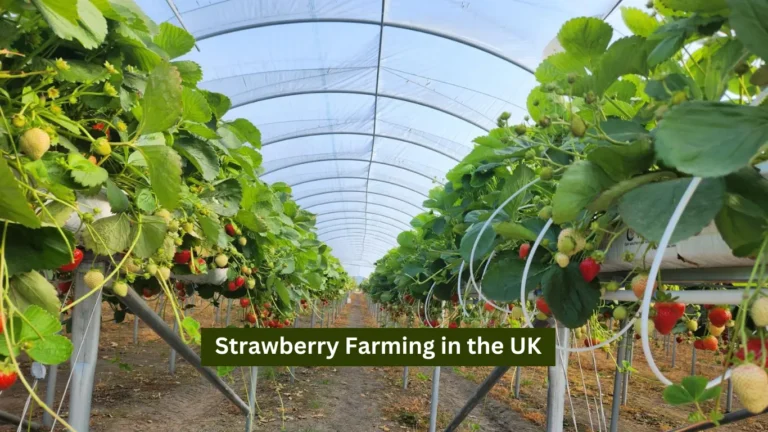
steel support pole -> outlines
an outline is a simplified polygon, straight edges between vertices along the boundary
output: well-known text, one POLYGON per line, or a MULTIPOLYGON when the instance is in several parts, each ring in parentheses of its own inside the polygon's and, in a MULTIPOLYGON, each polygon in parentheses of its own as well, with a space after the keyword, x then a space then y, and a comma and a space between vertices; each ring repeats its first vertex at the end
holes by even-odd
POLYGON ((39 424, 34 422, 30 423, 27 420, 13 414, 4 411, 0 411, 0 423, 5 423, 13 425, 21 425, 25 430, 30 429, 28 430, 36 431, 43 430, 43 426, 39 424))
POLYGON ((452 432, 456 431, 463 421, 490 391, 510 368, 509 366, 495 367, 485 380, 480 385, 472 396, 468 400, 444 431, 445 432, 452 432))
POLYGON ((676 340, 675 340, 672 345, 671 364, 671 368, 674 368, 676 363, 676 358, 677 346, 678 344, 676 340))
POLYGON ((733 381, 729 378, 728 382, 726 398, 726 407, 725 412, 728 413, 732 412, 733 404, 733 381))
POLYGON ((140 319, 135 315, 134 314, 133 333, 133 341, 134 345, 138 344, 138 334, 140 319))
POLYGON ((696 368, 697 352, 696 348, 693 348, 692 357, 691 367, 691 371, 690 375, 693 376, 696 374, 696 368))
MULTIPOLYGON (((556 366, 548 368, 549 384, 547 398, 547 432, 563 432, 563 426, 565 411, 565 403, 567 380, 566 372, 568 365, 568 360, 569 354, 564 351, 560 350, 556 352, 556 366)), ((570 335, 570 330, 557 321, 557 344, 565 348, 569 347, 570 335)))
MULTIPOLYGON (((612 402, 610 428, 610 432, 618 432, 618 425, 620 406, 623 393, 622 389, 624 380, 622 369, 625 356, 627 350, 628 340, 630 337, 629 332, 622 338, 617 351, 617 366, 614 379, 613 395, 612 402)), ((620 325, 622 328, 625 323, 623 320, 620 325)))
POLYGON ((228 299, 225 322, 225 327, 228 327, 230 324, 231 315, 231 311, 233 300, 234 299, 228 299))
POLYGON ((409 367, 407 366, 404 367, 403 376, 403 390, 407 390, 408 385, 409 373, 409 367))
MULTIPOLYGON (((49 367, 47 379, 46 390, 45 402, 47 406, 52 407, 54 406, 56 395, 56 387, 57 379, 58 365, 51 365, 49 367)), ((53 425, 53 419, 51 415, 46 411, 44 411, 42 420, 44 426, 49 427, 53 425)))
POLYGON ((514 397, 519 399, 520 395, 521 378, 522 372, 522 368, 520 367, 516 367, 515 371, 514 390, 514 397))
POLYGON ((210 382, 226 397, 231 401, 244 413, 249 413, 249 406, 217 375, 216 371, 202 366, 200 358, 158 315, 153 312, 139 295, 132 290, 128 290, 127 295, 119 300, 132 310, 161 338, 167 343, 176 349, 179 355, 202 374, 201 375, 210 382))
MULTIPOLYGON (((172 346, 171 349, 169 363, 169 370, 170 374, 174 375, 176 370, 176 351, 172 346)), ((174 316, 173 333, 177 334, 179 329, 178 328, 178 321, 177 321, 174 316)))
POLYGON ((437 422, 437 416, 439 400, 439 383, 440 379, 441 367, 436 365, 433 372, 432 383, 432 389, 430 407, 430 417, 429 432, 436 432, 437 422))
MULTIPOLYGON (((634 338, 633 330, 631 329, 627 332, 628 336, 627 351, 625 354, 625 358, 628 362, 631 367, 633 363, 634 347, 634 338)), ((622 405, 626 405, 628 400, 628 396, 629 380, 631 373, 630 371, 625 372, 623 377, 624 379, 622 393, 622 405)))
MULTIPOLYGON (((102 292, 100 290, 74 307, 72 318, 72 341, 78 356, 71 359, 72 375, 70 394, 69 422, 72 427, 79 432, 88 432, 96 364, 98 359, 98 344, 100 333, 102 292)), ((84 277, 90 268, 98 269, 104 272, 106 266, 102 263, 94 263, 92 259, 83 261, 74 274, 75 299, 79 299, 90 292, 90 288, 85 284, 84 277)))
POLYGON ((311 306, 310 307, 311 311, 310 328, 314 328, 315 324, 316 311, 315 308, 315 302, 313 299, 313 302, 311 306))
POLYGON ((252 428, 255 408, 255 401, 257 384, 258 376, 258 367, 250 367, 250 383, 248 393, 249 413, 246 414, 246 425, 245 432, 252 432, 252 428))
MULTIPOLYGON (((301 304, 299 303, 296 308, 296 316, 293 323, 293 328, 298 328, 299 326, 299 314, 301 310, 301 304)), ((295 367, 291 366, 289 369, 290 375, 290 382, 292 385, 295 381, 295 367)))

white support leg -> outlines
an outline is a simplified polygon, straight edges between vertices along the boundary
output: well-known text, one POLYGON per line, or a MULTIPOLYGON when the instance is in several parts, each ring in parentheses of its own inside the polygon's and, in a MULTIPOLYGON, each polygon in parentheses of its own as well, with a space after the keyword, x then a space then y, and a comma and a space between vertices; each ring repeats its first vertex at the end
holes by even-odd
MULTIPOLYGON (((559 349, 556 354, 556 366, 548 368, 549 385, 548 389, 547 406, 547 432, 563 432, 563 424, 565 412, 565 405, 567 378, 565 372, 568 366, 568 353, 559 349)), ((558 332, 557 337, 557 344, 565 348, 569 347, 570 331, 558 322, 557 325, 558 332)))

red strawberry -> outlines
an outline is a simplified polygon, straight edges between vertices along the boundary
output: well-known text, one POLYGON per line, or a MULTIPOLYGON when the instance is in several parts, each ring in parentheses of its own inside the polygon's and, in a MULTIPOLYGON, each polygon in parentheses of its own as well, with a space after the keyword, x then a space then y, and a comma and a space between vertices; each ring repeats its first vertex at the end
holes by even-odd
POLYGON ((236 229, 233 224, 229 223, 225 225, 225 230, 226 232, 229 236, 234 237, 236 234, 236 229))
POLYGON ((579 269, 583 278, 586 282, 590 282, 594 280, 597 275, 599 274, 601 266, 592 257, 588 257, 579 264, 579 269))
POLYGON ((152 296, 152 292, 147 288, 144 288, 142 291, 142 295, 147 298, 151 297, 152 296))
POLYGON ((519 257, 522 259, 526 259, 530 253, 531 247, 530 243, 525 243, 520 246, 519 253, 519 257))
POLYGON ((0 366, 0 391, 6 390, 12 386, 17 380, 17 375, 16 371, 8 367, 0 366))
POLYGON ((584 345, 588 347, 591 347, 599 344, 600 342, 600 340, 596 338, 586 338, 584 341, 584 345))
POLYGON ((670 334, 676 323, 684 315, 685 309, 685 304, 677 302, 658 302, 653 306, 656 311, 656 315, 654 318, 655 329, 662 335, 666 335, 670 334))
POLYGON ((455 329, 458 328, 458 324, 455 322, 450 322, 449 324, 449 328, 451 329, 455 329))
POLYGON ((676 342, 678 343, 682 343, 684 340, 685 339, 681 336, 677 336, 676 338, 676 342))
POLYGON ((292 322, 288 319, 286 319, 285 321, 284 319, 284 324, 285 326, 289 326, 291 323, 292 322))
POLYGON ((3 334, 4 330, 5 322, 5 318, 3 314, 0 314, 0 334, 3 334))
POLYGON ((79 266, 83 259, 84 254, 80 249, 76 248, 73 251, 73 261, 70 263, 59 267, 59 271, 64 272, 70 272, 74 270, 79 266))
MULTIPOLYGON (((761 338, 752 338, 747 341, 746 347, 748 353, 753 353, 755 361, 760 361, 763 357, 763 349, 768 350, 768 339, 763 346, 761 338)), ((740 347, 736 352, 735 356, 741 360, 745 360, 744 349, 740 347)), ((768 356, 765 362, 765 367, 768 368, 768 356)))
POLYGON ((486 302, 484 306, 484 309, 489 312, 493 312, 495 309, 493 305, 489 302, 486 302))
POLYGON ((69 292, 70 288, 71 290, 72 280, 68 281, 59 282, 57 286, 57 289, 60 295, 63 295, 69 292))
POLYGON ((709 310, 708 315, 708 319, 714 326, 719 327, 723 327, 728 321, 732 319, 732 315, 729 309, 720 307, 716 307, 709 310))
POLYGON ((94 123, 93 128, 94 130, 103 131, 105 128, 106 127, 104 123, 103 122, 99 122, 95 124, 94 123))
MULTIPOLYGON (((712 336, 708 336, 700 339, 700 348, 697 349, 708 351, 717 351, 718 341, 716 337, 712 336)), ((696 344, 693 345, 696 347, 696 344)))
POLYGON ((263 306, 266 309, 270 309, 271 307, 272 306, 268 303, 264 303, 263 306))
POLYGON ((189 250, 181 250, 183 251, 176 252, 174 255, 173 259, 176 264, 186 264, 190 262, 191 260, 191 251, 189 250))
POLYGON ((230 281, 229 283, 228 281, 228 290, 231 291, 236 291, 237 289, 236 283, 234 281, 230 281))
POLYGON ((245 278, 241 276, 238 276, 234 281, 237 288, 242 287, 245 283, 245 278))
POLYGON ((536 308, 541 312, 547 315, 551 315, 551 311, 548 305, 543 297, 538 297, 536 300, 536 308))
POLYGON ((410 294, 405 294, 403 298, 405 302, 409 304, 413 304, 415 300, 410 294))
POLYGON ((250 300, 247 298, 241 298, 239 301, 241 307, 245 308, 249 306, 250 304, 250 300))
POLYGON ((487 324, 487 328, 492 328, 496 326, 496 321, 494 320, 489 320, 489 322, 487 324))
POLYGON ((255 324, 257 320, 257 318, 255 314, 253 313, 249 313, 247 314, 246 315, 246 320, 252 324, 255 324))
POLYGON ((458 294, 453 294, 451 298, 453 304, 457 304, 459 302, 459 298, 458 294))
POLYGON ((438 320, 433 320, 429 322, 429 325, 432 327, 439 327, 440 324, 438 320))
POLYGON ((696 339, 693 344, 694 348, 700 350, 704 349, 703 346, 703 341, 700 339, 696 339))

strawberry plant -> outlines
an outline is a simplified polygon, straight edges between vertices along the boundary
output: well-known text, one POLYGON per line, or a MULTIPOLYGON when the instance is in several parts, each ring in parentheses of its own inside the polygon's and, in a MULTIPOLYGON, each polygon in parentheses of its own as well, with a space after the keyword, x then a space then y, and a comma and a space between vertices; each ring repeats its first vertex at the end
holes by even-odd
POLYGON ((226 96, 198 88, 203 72, 195 62, 177 59, 194 48, 194 37, 169 23, 155 24, 130 0, 93 2, 89 0, 3 1, 0 111, 0 301, 1 332, 0 363, 3 389, 18 380, 44 409, 54 415, 38 398, 19 368, 18 356, 24 355, 45 365, 66 362, 74 348, 66 337, 56 334, 62 329, 57 317, 107 285, 113 287, 104 294, 120 322, 127 312, 118 299, 133 289, 148 298, 164 292, 186 342, 199 343, 199 324, 186 315, 181 302, 193 292, 217 305, 223 298, 243 299, 243 325, 259 325, 253 304, 272 303, 269 318, 283 322, 294 317, 295 303, 308 297, 337 298, 352 284, 330 249, 316 238, 314 215, 300 208, 291 197, 291 188, 282 183, 268 185, 261 180, 260 131, 247 120, 228 115, 231 104, 226 96), (68 282, 87 258, 106 263, 106 271, 87 271, 84 278, 90 293, 71 302, 68 282), (61 281, 59 291, 44 274, 61 281), (173 280, 191 280, 179 290, 173 280))
MULTIPOLYGON (((615 39, 612 26, 597 18, 576 18, 565 23, 556 36, 562 49, 543 60, 534 73, 538 83, 527 98, 527 114, 521 123, 513 123, 509 112, 499 115, 497 128, 474 140, 474 147, 465 158, 446 174, 446 183, 431 190, 424 206, 428 209, 411 220, 412 229, 397 236, 398 246, 381 258, 363 288, 379 303, 423 308, 431 290, 436 304, 460 292, 466 305, 475 291, 492 307, 510 303, 531 312, 530 298, 542 298, 556 321, 577 330, 592 320, 596 331, 614 332, 603 323, 615 305, 601 301, 601 294, 624 288, 643 300, 654 251, 684 195, 687 202, 668 241, 670 245, 689 240, 704 230, 718 235, 728 258, 737 256, 753 267, 746 297, 734 318, 728 309, 709 309, 709 337, 695 341, 698 349, 717 350, 726 325, 734 325, 725 351, 749 363, 748 341, 764 331, 765 296, 753 287, 766 287, 765 263, 768 244, 768 183, 765 174, 768 137, 768 41, 763 23, 768 21, 768 7, 759 0, 689 1, 655 1, 650 14, 635 8, 622 15, 632 35, 615 39), (608 264, 629 269, 624 281, 607 280, 601 272, 608 264), (621 245, 624 238, 634 238, 632 250, 621 245)), ((664 284, 664 271, 650 284, 657 317, 648 323, 649 330, 682 335, 697 329, 698 310, 673 300, 676 287, 664 284)), ((697 403, 717 397, 719 390, 703 391, 698 379, 673 388, 680 396, 675 403, 697 403)), ((630 318, 640 305, 631 301, 617 306, 616 319, 630 318)), ((508 325, 529 325, 534 316, 517 312, 508 325)), ((477 313, 472 307, 464 308, 470 317, 477 313)))

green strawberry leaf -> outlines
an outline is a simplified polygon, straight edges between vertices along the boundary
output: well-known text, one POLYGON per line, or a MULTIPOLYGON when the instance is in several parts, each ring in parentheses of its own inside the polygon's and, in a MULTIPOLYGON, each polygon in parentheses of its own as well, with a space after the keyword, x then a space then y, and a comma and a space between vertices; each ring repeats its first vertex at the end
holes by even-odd
POLYGON ((594 313, 600 303, 600 285, 597 279, 589 283, 582 277, 577 263, 573 261, 564 269, 556 265, 551 265, 543 275, 541 281, 544 297, 556 319, 568 328, 576 328, 585 324, 594 313))
POLYGON ((130 210, 130 202, 126 194, 111 180, 107 180, 107 186, 106 190, 107 198, 110 204, 111 210, 114 214, 115 213, 125 212, 130 210))
POLYGON ((52 335, 61 331, 61 323, 57 317, 36 305, 31 305, 22 313, 27 320, 23 322, 21 331, 17 341, 24 341, 35 340, 52 335))
POLYGON ((0 200, 0 219, 4 219, 13 222, 18 222, 30 228, 36 228, 41 226, 41 222, 29 206, 25 196, 18 184, 15 176, 8 165, 6 159, 0 157, 0 196, 3 196, 0 200))
POLYGON ((111 255, 125 251, 130 245, 132 241, 130 219, 123 213, 95 220, 88 229, 87 227, 83 233, 83 241, 86 248, 99 255, 111 255))
POLYGON ((626 26, 636 35, 647 38, 660 26, 659 22, 652 16, 639 9, 630 7, 622 7, 621 12, 622 18, 626 26))
POLYGON ((24 350, 31 359, 40 363, 48 365, 52 365, 62 363, 68 360, 72 354, 73 350, 73 343, 67 338, 60 335, 48 335, 43 338, 29 342, 29 347, 24 350))
POLYGON ((592 18, 582 17, 569 20, 562 26, 557 36, 558 41, 565 50, 576 57, 587 59, 591 64, 604 53, 610 42, 613 34, 613 28, 601 19, 597 18, 592 18))
POLYGON ((139 227, 141 227, 141 232, 134 247, 132 254, 140 258, 150 258, 162 246, 167 232, 167 223, 162 217, 156 216, 141 216, 141 223, 134 223, 132 227, 130 236, 131 240, 135 239, 138 232, 139 227))
POLYGON ((165 51, 171 59, 179 57, 189 52, 195 46, 195 38, 185 30, 169 23, 163 21, 160 25, 158 34, 154 37, 153 42, 165 51))
POLYGON ((58 298, 56 290, 53 286, 46 278, 36 271, 29 272, 16 275, 10 280, 10 288, 8 294, 12 303, 20 310, 26 310, 29 306, 34 305, 40 306, 44 310, 54 315, 58 316, 61 304, 58 298))
POLYGON ((673 406, 677 406, 690 404, 696 401, 691 394, 687 391, 685 387, 676 384, 674 385, 667 386, 664 390, 662 395, 665 402, 673 406))
POLYGON ((140 128, 142 134, 148 134, 165 131, 175 125, 182 115, 183 110, 181 77, 177 69, 166 62, 162 62, 153 69, 148 78, 144 96, 141 100, 141 106, 143 110, 140 128))
POLYGON ((184 108, 183 113, 183 119, 198 123, 206 123, 211 119, 212 113, 205 96, 199 91, 185 87, 184 86, 182 94, 182 100, 184 108))
POLYGON ((196 62, 185 60, 187 61, 177 61, 171 62, 172 66, 176 67, 179 72, 182 79, 182 83, 187 86, 196 86, 198 82, 202 80, 203 74, 201 67, 196 62))
POLYGON ((567 168, 560 182, 552 200, 553 212, 552 220, 558 224, 569 222, 577 218, 580 212, 601 193, 614 183, 608 175, 596 164, 589 161, 577 161, 567 168))
MULTIPOLYGON (((464 234, 461 239, 459 250, 461 256, 466 262, 470 261, 471 252, 475 242, 479 234, 484 222, 479 222, 471 225, 464 234)), ((481 259, 493 249, 494 242, 496 238, 496 234, 491 226, 489 225, 481 236, 474 254, 474 258, 476 261, 481 259)))
POLYGON ((214 148, 208 143, 204 141, 189 137, 182 137, 174 141, 174 147, 179 153, 193 164, 202 175, 205 180, 210 181, 214 180, 219 173, 220 167, 218 157, 214 148))
POLYGON ((241 186, 238 180, 231 178, 221 181, 214 185, 214 190, 203 192, 200 197, 212 210, 221 216, 228 217, 236 216, 240 208, 240 204, 243 195, 241 186))
POLYGON ((44 227, 36 229, 32 229, 16 224, 8 224, 6 234, 6 251, 5 256, 8 272, 10 276, 35 270, 54 269, 71 262, 72 249, 75 245, 74 236, 69 231, 63 230, 64 238, 56 227, 44 227))
POLYGON ((69 153, 67 156, 68 163, 71 169, 70 174, 71 178, 81 185, 89 188, 101 185, 109 179, 109 173, 103 168, 94 164, 78 153, 69 153))
MULTIPOLYGON (((638 187, 623 195, 619 202, 619 213, 626 224, 645 239, 658 243, 677 205, 690 182, 690 178, 679 179, 648 184, 638 187)), ((670 244, 686 239, 698 233, 711 222, 723 206, 725 198, 725 184, 722 178, 716 179, 705 179, 696 190, 688 204, 670 240, 670 244)))
MULTIPOLYGON (((520 259, 516 252, 510 251, 501 254, 493 259, 489 267, 482 280, 482 291, 485 296, 492 300, 506 302, 516 301, 520 299, 520 293, 521 281, 525 264, 525 260, 520 259)), ((544 274, 549 270, 548 267, 536 262, 532 262, 526 281, 526 294, 530 293, 538 287, 544 274)))
POLYGON ((138 146, 137 148, 143 156, 149 168, 151 185, 154 192, 161 206, 167 209, 175 209, 178 205, 180 201, 182 181, 181 159, 178 153, 170 147, 163 145, 138 146))

